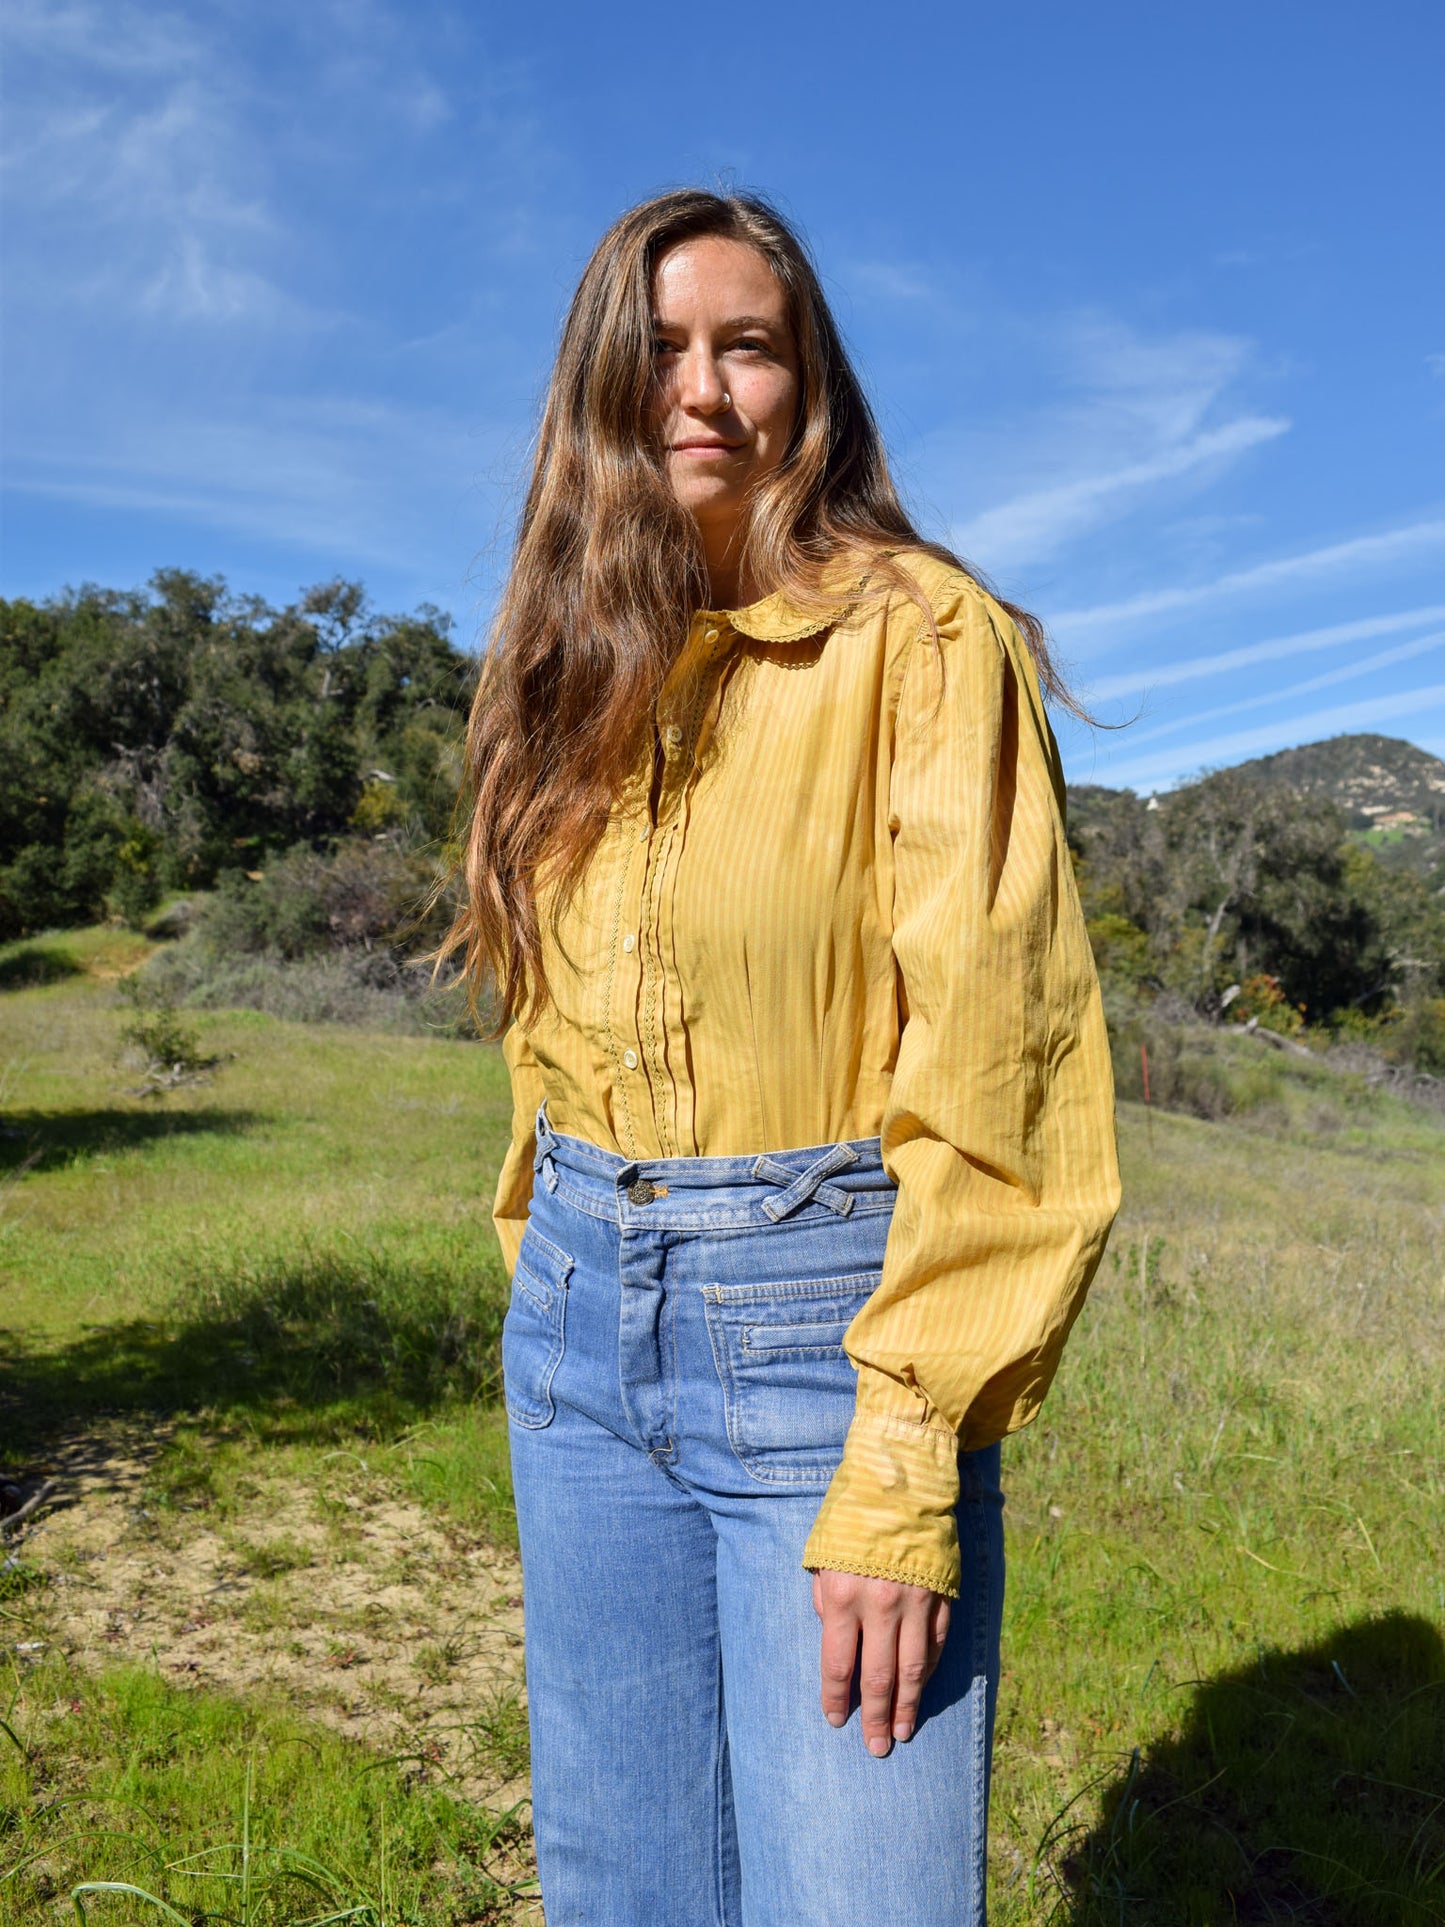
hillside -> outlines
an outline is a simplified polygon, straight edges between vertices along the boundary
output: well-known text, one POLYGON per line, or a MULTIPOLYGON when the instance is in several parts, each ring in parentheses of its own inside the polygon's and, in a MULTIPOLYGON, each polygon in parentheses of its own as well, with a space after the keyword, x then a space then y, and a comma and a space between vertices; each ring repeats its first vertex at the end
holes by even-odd
POLYGON ((1290 749, 1240 765, 1241 770, 1308 795, 1325 795, 1348 813, 1351 829, 1378 849, 1430 867, 1445 859, 1445 762, 1404 740, 1360 732, 1290 749))
MULTIPOLYGON (((1427 874, 1445 864, 1445 761, 1404 740, 1363 731, 1289 749, 1236 765, 1238 772, 1304 795, 1326 797, 1345 812, 1353 835, 1383 859, 1427 874)), ((1092 785, 1070 789, 1071 811, 1075 822, 1095 820, 1117 793, 1092 785)))

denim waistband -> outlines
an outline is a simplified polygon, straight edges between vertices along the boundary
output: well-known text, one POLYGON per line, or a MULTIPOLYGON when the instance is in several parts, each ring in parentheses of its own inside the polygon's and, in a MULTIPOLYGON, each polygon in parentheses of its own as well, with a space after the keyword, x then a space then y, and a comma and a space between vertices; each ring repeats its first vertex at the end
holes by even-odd
POLYGON ((666 1229, 713 1229, 779 1223, 809 1206, 843 1217, 891 1211, 897 1189, 883 1168, 878 1137, 742 1156, 664 1158, 632 1160, 552 1129, 543 1105, 536 1114, 535 1180, 590 1214, 628 1227, 666 1229))

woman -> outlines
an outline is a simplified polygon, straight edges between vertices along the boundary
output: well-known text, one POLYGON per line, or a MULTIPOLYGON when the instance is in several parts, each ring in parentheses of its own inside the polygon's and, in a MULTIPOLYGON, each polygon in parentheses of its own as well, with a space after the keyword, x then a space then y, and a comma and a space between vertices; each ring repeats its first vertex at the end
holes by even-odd
POLYGON ((516 1108, 494 1219, 515 1279, 502 1345, 524 1575, 536 1838, 548 1926, 947 1927, 983 1921, 986 1799, 1003 1580, 997 1441, 1036 1414, 1117 1207, 1110 1060, 1061 824, 1062 778, 1039 687, 1061 694, 1036 623, 990 596, 952 556, 919 540, 894 493, 877 432, 801 243, 754 199, 679 191, 631 210, 605 236, 580 281, 552 378, 514 560, 471 724, 468 904, 449 941, 496 993, 516 1108))

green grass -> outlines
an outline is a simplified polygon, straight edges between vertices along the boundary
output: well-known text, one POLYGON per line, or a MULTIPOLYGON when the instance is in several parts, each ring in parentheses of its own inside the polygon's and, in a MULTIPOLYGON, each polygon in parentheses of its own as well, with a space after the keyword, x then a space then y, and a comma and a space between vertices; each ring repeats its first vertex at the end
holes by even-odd
MULTIPOLYGON (((1006 1448, 1010 1568, 995 1784, 992 1916, 998 1927, 1193 1927, 1283 1920, 1318 1927, 1419 1927, 1445 1919, 1445 1408, 1445 1121, 1312 1063, 1225 1038, 1210 1074, 1230 1079, 1239 1100, 1223 1122, 1121 1106, 1126 1208, 1041 1420, 1006 1448)), ((205 1083, 159 1098, 135 1099, 114 1051, 123 1014, 100 971, 0 996, 0 1279, 10 1331, 0 1363, 0 1458, 41 1462, 55 1432, 120 1420, 163 1423, 168 1441, 147 1476, 160 1530, 183 1530, 191 1506, 233 1523, 251 1571, 285 1575, 304 1550, 247 1517, 262 1470, 313 1482, 337 1454, 356 1454, 437 1510, 505 1539, 510 1523, 504 1432, 493 1401, 503 1281, 486 1210, 509 1119, 503 1066, 489 1047, 282 1024, 252 1013, 197 1015, 204 1049, 234 1055, 205 1083)), ((55 1892, 86 1874, 151 1869, 237 1838, 247 1764, 276 1709, 205 1710, 209 1696, 71 1672, 49 1653, 17 1678, 10 1830, 0 1834, 0 1870, 32 1839, 45 1844, 55 1892), (162 1696, 178 1748, 198 1745, 202 1712, 215 1783, 175 1776, 120 1845, 57 1847, 62 1818, 110 1796, 146 1693, 162 1696), (65 1695, 106 1710, 111 1750, 63 1749, 65 1695)), ((347 1894, 378 1896, 377 1869, 318 1798, 315 1822, 256 1767, 255 1802, 269 1839, 346 1870, 347 1894)), ((460 1918, 451 1812, 390 1781, 434 1855, 404 1901, 427 1923, 460 1918)), ((357 1757, 308 1727, 316 1787, 349 1785, 357 1757)), ((525 1757, 516 1701, 482 1713, 499 1758, 525 1757)), ((19 1644, 43 1619, 43 1587, 2 1602, 19 1644)), ((99 1898, 91 1918, 130 1919, 129 1900, 99 1898)), ((418 1663, 441 1678, 452 1661, 433 1640, 418 1663)), ((56 1917, 33 1892, 18 1921, 56 1917)))
MULTIPOLYGON (((307 1454, 364 1438, 392 1446, 425 1496, 506 1539, 512 1531, 504 1433, 493 1406, 506 1284, 489 1217, 492 1182, 511 1126, 505 1067, 492 1047, 284 1024, 250 1011, 195 1018, 205 1051, 227 1059, 211 1078, 158 1098, 127 1095, 135 1076, 119 1057, 126 1011, 104 979, 90 976, 0 999, 0 1265, 8 1341, 0 1361, 0 1460, 36 1452, 55 1431, 104 1417, 182 1414, 243 1456, 256 1444, 293 1449, 288 1468, 303 1473, 307 1454)), ((130 955, 128 933, 111 933, 112 947, 130 955)))
POLYGON ((403 1927, 403 1923, 481 1923, 510 1919, 523 1865, 524 1819, 461 1804, 407 1763, 386 1762, 275 1705, 175 1689, 146 1669, 114 1668, 99 1679, 49 1656, 24 1670, 0 1735, 0 1917, 17 1922, 74 1917, 64 1898, 78 1888, 85 1915, 96 1922, 174 1919, 237 1923, 237 1927, 297 1927, 300 1922, 345 1916, 361 1927, 403 1927), (107 1882, 137 1891, 103 1891, 107 1882))
POLYGON ((1326 1140, 1274 1123, 1254 1131, 1179 1117, 1123 1114, 1128 1203, 1105 1266, 1040 1422, 1008 1449, 1011 1570, 998 1766, 999 1920, 1188 1924, 1242 1920, 1422 1924, 1445 1918, 1445 1449, 1445 1297, 1440 1256, 1445 1218, 1445 1144, 1430 1121, 1384 1106, 1371 1134, 1338 1130, 1326 1140))
POLYGON ((0 945, 0 991, 9 991, 86 977, 106 981, 132 969, 154 951, 154 944, 138 933, 112 925, 98 925, 79 930, 51 933, 0 945))

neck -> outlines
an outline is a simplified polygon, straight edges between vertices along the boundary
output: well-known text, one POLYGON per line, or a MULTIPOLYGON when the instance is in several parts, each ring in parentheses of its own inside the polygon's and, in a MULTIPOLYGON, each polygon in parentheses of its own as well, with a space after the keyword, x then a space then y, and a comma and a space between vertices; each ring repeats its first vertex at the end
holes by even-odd
POLYGON ((758 599, 762 591, 750 572, 742 567, 743 532, 739 523, 725 530, 700 529, 708 581, 708 605, 717 610, 744 607, 758 599))

